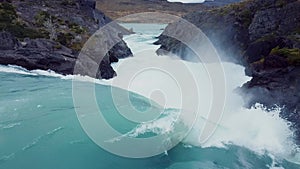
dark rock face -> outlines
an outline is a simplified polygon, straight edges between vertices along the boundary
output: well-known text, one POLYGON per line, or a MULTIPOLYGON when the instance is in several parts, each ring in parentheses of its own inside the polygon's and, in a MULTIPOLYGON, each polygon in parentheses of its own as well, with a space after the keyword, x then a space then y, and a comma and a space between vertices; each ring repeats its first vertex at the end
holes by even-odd
POLYGON ((81 0, 79 1, 80 5, 89 7, 90 8, 95 9, 96 7, 96 1, 94 0, 81 0))
MULTIPOLYGON (((281 116, 291 122, 297 130, 298 141, 300 138, 300 81, 300 29, 300 1, 294 0, 288 0, 284 1, 278 0, 251 0, 207 11, 190 14, 184 18, 194 24, 202 30, 210 39, 224 60, 229 60, 244 65, 246 74, 253 77, 249 82, 245 84, 240 90, 249 103, 247 106, 249 107, 258 102, 263 104, 269 108, 273 108, 276 105, 284 107, 281 116)), ((156 44, 160 44, 161 46, 157 53, 162 54, 169 52, 176 54, 185 59, 184 54, 191 53, 189 48, 177 40, 167 37, 162 34, 156 44)), ((176 27, 169 25, 165 31, 178 31, 176 27)))
POLYGON ((56 43, 52 41, 45 39, 26 39, 23 46, 19 43, 17 39, 10 34, 6 32, 0 32, 0 41, 4 41, 7 40, 13 43, 9 43, 9 47, 6 46, 5 50, 3 50, 3 46, 0 47, 2 49, 0 59, 1 64, 8 65, 8 64, 21 66, 29 70, 39 69, 46 70, 50 69, 58 73, 65 74, 72 74, 74 65, 77 58, 72 54, 72 50, 65 47, 58 49, 55 48, 56 43))
POLYGON ((249 35, 250 41, 253 41, 271 33, 275 35, 286 35, 290 33, 295 30, 295 28, 299 27, 300 25, 300 18, 299 13, 300 15, 299 6, 299 1, 295 1, 289 0, 287 1, 282 1, 282 3, 286 2, 284 3, 286 4, 281 4, 280 5, 278 1, 274 1, 274 5, 270 4, 270 8, 262 8, 258 11, 256 11, 251 23, 249 27, 249 35))
POLYGON ((15 37, 13 37, 10 33, 2 32, 0 34, 0 50, 13 50, 18 47, 20 46, 20 44, 15 37))
MULTIPOLYGON (((300 2, 295 0, 282 1, 276 0, 265 1, 263 0, 255 0, 253 1, 245 1, 220 8, 213 9, 213 10, 202 11, 190 14, 183 18, 194 24, 202 30, 209 38, 217 49, 222 58, 233 60, 242 64, 247 64, 247 60, 248 56, 244 54, 249 46, 249 53, 260 44, 257 42, 264 42, 264 47, 271 43, 269 48, 280 45, 280 38, 284 38, 289 41, 293 38, 287 36, 298 29, 300 26, 300 2)), ((188 50, 183 44, 181 49, 178 49, 180 43, 173 39, 162 35, 161 35, 156 43, 161 45, 161 49, 171 52, 181 50, 179 51, 188 50)), ((170 25, 166 29, 166 31, 178 31, 177 28, 170 25)), ((259 49, 263 53, 268 53, 270 50, 259 49)), ((183 57, 180 53, 172 52, 183 57)), ((291 44, 296 45, 297 43, 291 44)))
POLYGON ((268 56, 271 50, 277 46, 281 48, 286 47, 292 47, 293 42, 289 42, 291 41, 285 37, 277 36, 271 36, 269 37, 265 37, 262 39, 257 40, 247 45, 249 47, 247 47, 243 56, 243 63, 246 65, 253 63, 260 60, 261 59, 265 56, 268 56))
MULTIPOLYGON (((257 73, 252 76, 253 78, 243 86, 241 90, 241 94, 249 101, 248 105, 244 105, 249 107, 258 102, 268 106, 268 108, 275 108, 277 104, 279 106, 284 106, 281 113, 281 117, 288 120, 288 121, 292 122, 292 126, 296 129, 296 134, 298 143, 300 143, 300 88, 300 67, 286 66, 288 64, 283 61, 282 65, 276 65, 277 68, 271 68, 262 72, 257 73)), ((275 60, 270 59, 271 63, 275 60)), ((280 64, 278 61, 274 64, 280 64)))
MULTIPOLYGON (((213 10, 206 11, 202 11, 193 13, 186 16, 183 18, 192 23, 202 30, 209 38, 217 49, 220 54, 222 55, 224 60, 233 60, 236 62, 240 62, 239 57, 238 59, 232 56, 240 56, 242 52, 240 49, 244 44, 238 40, 247 39, 248 35, 247 30, 243 28, 242 24, 238 22, 234 11, 224 11, 224 13, 220 13, 213 10)), ((161 44, 160 50, 158 50, 157 54, 163 54, 159 51, 165 50, 178 55, 184 59, 184 53, 191 53, 194 55, 193 52, 188 49, 185 45, 178 41, 174 39, 164 36, 163 36, 164 32, 159 38, 156 44, 161 44), (183 53, 178 53, 177 51, 181 51, 183 53)), ((177 27, 168 26, 165 31, 173 31, 178 32, 177 27)), ((195 58, 198 56, 190 56, 189 58, 195 58)))
MULTIPOLYGON (((18 16, 13 15, 11 20, 3 22, 5 27, 9 26, 13 29, 8 29, 0 33, 0 64, 8 65, 8 64, 21 66, 29 70, 37 69, 48 70, 52 70, 65 75, 74 73, 73 69, 75 64, 78 60, 77 58, 81 49, 90 36, 103 26, 112 21, 104 15, 101 11, 95 9, 96 3, 94 0, 81 0, 55 1, 45 0, 37 1, 29 0, 27 1, 14 1, 10 3, 1 4, 1 8, 9 8, 12 12, 18 14, 18 16), (27 33, 32 36, 20 36, 14 29, 19 29, 27 33), (35 32, 44 32, 45 38, 38 38, 34 36, 35 32), (20 27, 16 26, 21 24, 25 25, 20 27), (17 11, 12 11, 14 9, 17 11)), ((120 34, 128 34, 129 32, 117 24, 113 24, 113 30, 110 35, 111 38, 109 43, 116 43, 103 58, 96 68, 99 72, 94 75, 88 74, 84 71, 75 73, 90 76, 97 78, 101 78, 108 79, 114 77, 116 73, 110 65, 113 62, 117 62, 119 58, 124 58, 132 55, 130 50, 120 36, 120 34)), ((84 60, 90 64, 94 64, 98 61, 92 60, 84 60)))

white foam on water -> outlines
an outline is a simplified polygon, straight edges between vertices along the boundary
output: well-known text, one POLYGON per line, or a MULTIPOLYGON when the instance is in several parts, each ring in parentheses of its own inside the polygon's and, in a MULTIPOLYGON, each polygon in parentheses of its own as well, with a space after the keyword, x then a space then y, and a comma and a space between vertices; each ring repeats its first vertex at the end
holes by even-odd
POLYGON ((58 127, 52 130, 47 132, 47 133, 36 138, 30 143, 23 147, 22 150, 25 151, 32 148, 37 145, 38 145, 38 143, 47 138, 51 136, 64 129, 63 127, 58 127))
POLYGON ((9 65, 5 66, 6 65, 0 65, 0 72, 11 73, 27 75, 36 76, 48 76, 53 77, 66 78, 67 76, 62 75, 55 72, 51 70, 42 70, 36 69, 38 70, 32 70, 30 71, 20 66, 13 65, 9 65))
POLYGON ((10 129, 21 125, 21 123, 19 122, 15 123, 12 123, 4 125, 1 125, 0 123, 0 128, 5 129, 10 129))
POLYGON ((51 70, 42 70, 38 69, 34 70, 28 70, 22 67, 14 65, 0 65, 0 72, 10 73, 26 75, 35 76, 39 76, 56 77, 61 79, 72 80, 76 80, 81 81, 94 83, 101 84, 108 84, 102 80, 96 79, 88 76, 76 75, 62 75, 51 70))
MULTIPOLYGON (((244 75, 244 71, 242 67, 231 63, 223 63, 226 75, 227 87, 227 99, 225 103, 225 109, 223 113, 223 117, 219 124, 217 129, 208 141, 204 143, 197 142, 206 121, 211 103, 211 90, 209 86, 208 77, 199 76, 198 85, 201 85, 202 90, 201 94, 208 95, 202 99, 200 99, 203 103, 199 103, 201 110, 193 128, 190 133, 184 141, 184 143, 202 147, 223 147, 227 144, 233 144, 246 147, 263 155, 266 151, 285 157, 292 155, 296 148, 292 139, 293 135, 288 122, 279 117, 279 108, 268 113, 264 107, 258 104, 254 107, 250 109, 244 108, 243 98, 233 91, 235 88, 240 86, 250 78, 244 75)), ((117 69, 118 76, 115 79, 106 81, 114 86, 140 94, 153 100, 160 104, 161 98, 152 97, 151 92, 158 90, 163 91, 164 99, 161 105, 167 108, 171 107, 180 109, 181 105, 181 96, 180 91, 171 79, 161 76, 156 72, 147 71, 144 75, 139 76, 138 81, 132 82, 130 86, 125 80, 134 73, 137 67, 135 62, 144 63, 135 57, 119 62, 120 66, 123 62, 128 62, 124 69, 117 69)), ((156 130, 161 127, 160 131, 167 131, 171 126, 170 120, 164 119, 159 119, 152 124, 156 124, 156 127, 149 127, 148 124, 139 126, 129 133, 136 135, 141 134, 152 129, 156 130)), ((164 60, 171 66, 177 65, 174 60, 162 59, 161 58, 156 60, 160 65, 164 60)), ((191 71, 197 67, 204 72, 203 64, 190 64, 191 71)), ((153 62, 153 58, 143 61, 148 63, 153 62)), ((205 75, 205 72, 200 73, 195 74, 205 75)), ((187 66, 191 63, 185 63, 187 66)))
POLYGON ((142 123, 136 126, 135 128, 119 137, 117 137, 107 141, 108 142, 114 142, 119 141, 124 138, 127 137, 137 137, 144 134, 149 133, 153 133, 159 135, 167 135, 172 133, 173 131, 174 133, 176 123, 178 123, 177 119, 179 111, 177 110, 172 110, 171 109, 163 111, 160 117, 150 121, 142 123))
MULTIPOLYGON (((201 143, 198 140, 202 130, 207 121, 211 104, 213 90, 211 87, 210 75, 206 71, 206 66, 218 66, 219 63, 211 63, 207 64, 199 63, 192 63, 180 60, 177 60, 167 56, 158 56, 154 53, 158 46, 150 46, 146 43, 144 47, 140 47, 138 52, 134 52, 134 57, 121 60, 117 63, 113 65, 118 75, 116 78, 104 81, 108 84, 137 93, 153 100, 167 108, 182 108, 182 98, 181 87, 185 87, 189 85, 190 81, 181 82, 176 82, 176 78, 182 78, 180 76, 184 69, 188 69, 195 79, 198 88, 199 96, 199 115, 192 130, 183 142, 189 145, 204 147, 226 147, 226 145, 231 144, 242 146, 252 150, 260 154, 270 153, 276 156, 288 159, 294 162, 300 162, 299 150, 293 140, 293 132, 290 128, 290 124, 285 120, 279 117, 280 108, 269 112, 262 105, 258 104, 251 109, 243 108, 245 102, 241 96, 235 92, 236 88, 241 86, 251 78, 244 75, 244 67, 231 63, 222 62, 226 80, 226 87, 227 99, 225 102, 225 107, 221 121, 217 125, 217 129, 207 142, 201 143), (160 91, 164 97, 153 97, 154 91, 160 91), (141 69, 143 68, 159 68, 155 72, 154 69, 141 69), (167 70, 167 74, 159 69, 167 70), (170 78, 174 76, 175 80, 170 78)), ((158 119, 157 123, 151 123, 161 127, 166 128, 159 131, 167 131, 171 124, 167 121, 158 119)), ((142 124, 129 133, 142 134, 150 129, 143 130, 144 126, 142 124)), ((127 37, 125 40, 129 46, 134 45, 137 35, 129 35, 133 38, 127 37)), ((182 118, 180 122, 186 122, 182 118)), ((209 123, 217 123, 213 121, 209 123)))
MULTIPOLYGON (((134 51, 134 57, 122 59, 118 63, 112 64, 118 75, 115 79, 105 80, 98 80, 86 76, 74 75, 63 76, 51 71, 45 71, 39 70, 31 71, 15 66, 0 66, 0 72, 16 73, 36 76, 39 75, 58 77, 64 79, 73 79, 106 85, 110 85, 134 92, 144 96, 150 98, 166 108, 174 108, 181 109, 183 102, 189 102, 193 103, 194 98, 187 98, 191 100, 182 100, 182 93, 181 89, 189 86, 191 81, 178 81, 177 79, 184 79, 185 73, 190 73, 197 84, 199 97, 198 103, 199 109, 199 115, 195 122, 194 126, 187 137, 183 142, 188 145, 204 147, 226 147, 227 144, 233 144, 245 147, 251 149, 259 154, 270 153, 278 157, 282 157, 297 163, 300 162, 299 148, 293 143, 293 131, 291 130, 288 122, 279 117, 280 108, 272 111, 268 112, 259 104, 250 109, 243 108, 244 102, 243 98, 233 91, 250 79, 244 75, 244 67, 230 63, 222 63, 225 72, 227 99, 225 103, 225 107, 221 121, 217 125, 217 129, 207 142, 201 144, 198 139, 204 126, 208 120, 209 111, 212 104, 212 93, 213 91, 209 75, 206 70, 206 66, 212 66, 219 63, 202 64, 204 63, 192 63, 180 60, 177 60, 167 56, 156 56, 155 51, 158 47, 145 42, 144 45, 139 44, 138 52, 134 51)), ((149 131, 169 132, 174 124, 170 122, 174 114, 169 118, 156 119, 150 123, 139 125, 127 134, 134 137, 149 131)), ((142 34, 137 35, 130 35, 124 39, 129 46, 133 46, 137 43, 137 39, 144 35, 142 34)), ((183 119, 179 119, 178 122, 186 122, 190 117, 183 116, 183 119)), ((147 34, 144 39, 151 38, 147 34)))
POLYGON ((36 75, 32 73, 31 73, 27 70, 26 69, 19 66, 9 65, 8 66, 0 65, 0 72, 11 73, 21 74, 28 75, 36 75))

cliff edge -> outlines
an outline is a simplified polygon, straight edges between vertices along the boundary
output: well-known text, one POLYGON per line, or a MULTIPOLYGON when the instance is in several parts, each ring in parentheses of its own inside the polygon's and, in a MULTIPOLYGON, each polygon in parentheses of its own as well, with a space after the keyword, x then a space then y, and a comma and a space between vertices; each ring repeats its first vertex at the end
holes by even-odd
MULTIPOLYGON (((300 43, 300 1, 296 0, 247 0, 242 2, 233 4, 218 8, 189 14, 184 18, 198 27, 207 35, 214 45, 223 60, 229 61, 244 65, 246 69, 245 73, 253 78, 243 86, 240 91, 249 104, 245 105, 249 107, 258 102, 263 104, 269 108, 273 108, 277 106, 284 107, 281 116, 290 121, 297 130, 298 140, 300 140, 300 43)), ((175 39, 167 37, 162 34, 155 44, 161 45, 160 49, 156 52, 159 54, 174 53, 183 59, 196 58, 195 54, 187 46, 175 39), (188 52, 191 56, 187 57, 185 56, 188 52)), ((170 24, 165 31, 176 31, 177 28, 170 24)))
MULTIPOLYGON (((73 69, 80 51, 85 43, 98 29, 112 21, 96 8, 96 1, 92 0, 42 0, 38 1, 34 0, 0 0, 0 48, 1 52, 0 57, 0 64, 9 65, 9 64, 21 66, 29 70, 37 69, 48 70, 49 69, 61 74, 73 74, 73 69)), ((111 36, 119 42, 110 50, 102 61, 99 68, 96 78, 101 78, 108 79, 114 77, 116 74, 112 67, 110 66, 111 62, 117 62, 119 58, 124 58, 133 55, 120 35, 130 33, 126 30, 118 27, 118 32, 113 32, 111 36)), ((89 64, 94 64, 96 61, 91 60, 89 64)), ((83 72, 82 75, 90 75, 83 72)))

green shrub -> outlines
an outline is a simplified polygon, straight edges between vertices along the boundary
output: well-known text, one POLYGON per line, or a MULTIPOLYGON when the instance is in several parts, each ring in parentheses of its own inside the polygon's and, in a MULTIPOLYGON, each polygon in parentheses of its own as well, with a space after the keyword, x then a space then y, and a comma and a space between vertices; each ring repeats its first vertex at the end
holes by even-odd
POLYGON ((62 49, 62 45, 58 43, 59 44, 57 44, 53 46, 55 50, 56 49, 62 49))
POLYGON ((10 24, 6 23, 0 23, 0 30, 6 31, 9 32, 16 37, 20 39, 26 38, 27 37, 32 39, 39 38, 49 38, 49 33, 47 31, 40 29, 42 30, 37 30, 30 28, 26 27, 26 26, 19 23, 10 24))
POLYGON ((271 42, 272 41, 277 37, 273 34, 270 34, 266 35, 254 41, 257 42, 266 42, 264 41, 271 42))
POLYGON ((0 3, 0 21, 1 23, 5 22, 6 23, 10 23, 14 21, 17 17, 16 10, 15 12, 15 7, 8 3, 0 3))
POLYGON ((79 42, 77 42, 73 43, 70 47, 72 49, 76 51, 80 51, 82 49, 83 45, 83 44, 79 42))
POLYGON ((263 64, 265 62, 265 58, 263 56, 261 59, 255 62, 252 63, 256 64, 263 64))
POLYGON ((68 6, 73 6, 77 4, 73 1, 75 0, 63 0, 61 3, 61 5, 67 6, 70 5, 68 6))
POLYGON ((9 32, 16 37, 20 39, 22 39, 28 37, 33 39, 38 38, 47 38, 49 37, 49 33, 47 31, 43 30, 36 30, 28 27, 24 24, 17 20, 18 17, 14 6, 13 6, 9 3, 0 3, 0 30, 9 32))
POLYGON ((81 26, 79 26, 71 28, 71 31, 75 32, 77 34, 81 34, 85 32, 85 28, 84 30, 81 26))
POLYGON ((271 50, 270 54, 274 55, 278 55, 286 58, 289 64, 294 65, 298 65, 299 67, 300 63, 300 49, 298 48, 282 48, 276 47, 271 50))
POLYGON ((57 38, 57 42, 58 42, 65 46, 70 47, 71 43, 74 38, 74 36, 70 33, 66 33, 60 32, 59 34, 58 32, 57 38))
POLYGON ((77 34, 81 34, 85 32, 86 30, 84 28, 79 25, 78 24, 67 21, 66 22, 67 25, 71 31, 77 34))
POLYGON ((282 7, 288 3, 286 0, 277 0, 275 3, 276 6, 278 7, 282 7))
POLYGON ((253 15, 251 11, 250 10, 246 10, 246 9, 241 12, 239 14, 241 21, 242 22, 244 27, 249 27, 252 21, 252 16, 253 18, 252 14, 253 15))
POLYGON ((37 26, 43 26, 43 25, 45 22, 46 21, 51 18, 51 16, 48 12, 44 11, 41 11, 37 13, 35 17, 35 22, 37 26))

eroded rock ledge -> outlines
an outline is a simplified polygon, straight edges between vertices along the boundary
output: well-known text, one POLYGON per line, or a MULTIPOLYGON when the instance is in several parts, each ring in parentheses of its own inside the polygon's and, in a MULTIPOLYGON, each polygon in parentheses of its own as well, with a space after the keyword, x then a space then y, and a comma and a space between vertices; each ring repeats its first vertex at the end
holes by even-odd
MULTIPOLYGON (((4 0, 0 0, 0 27, 2 32, 0 32, 0 64, 8 65, 9 64, 21 66, 29 70, 38 69, 47 70, 49 69, 61 74, 73 74, 73 69, 79 53, 88 38, 100 28, 110 22, 111 20, 105 16, 102 12, 96 9, 96 4, 95 0, 42 0, 38 1, 34 0, 18 0, 14 1, 4 0)), ((101 63, 95 78, 101 78, 108 79, 114 77, 116 74, 112 67, 110 66, 111 62, 117 62, 119 58, 123 58, 133 55, 125 42, 121 39, 123 34, 128 34, 129 32, 123 28, 115 24, 114 29, 111 33, 112 39, 117 44, 106 54, 101 63)), ((79 74, 93 76, 83 72, 79 74)), ((95 61, 91 60, 92 65, 95 61)))

